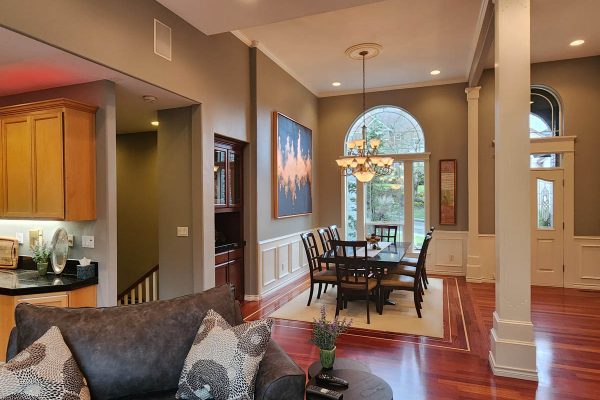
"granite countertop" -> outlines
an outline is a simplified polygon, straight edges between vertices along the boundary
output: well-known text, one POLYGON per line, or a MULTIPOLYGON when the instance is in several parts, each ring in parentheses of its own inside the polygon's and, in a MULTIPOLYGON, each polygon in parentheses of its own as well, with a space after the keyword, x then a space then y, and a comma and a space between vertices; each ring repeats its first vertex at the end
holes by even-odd
MULTIPOLYGON (((77 260, 69 260, 65 269, 62 274, 56 275, 52 272, 48 272, 44 277, 39 276, 37 270, 32 268, 32 261, 26 259, 20 260, 18 269, 0 269, 0 295, 16 296, 23 295, 46 293, 69 291, 88 286, 98 284, 97 272, 94 277, 84 279, 78 279, 76 273, 77 260)), ((95 265, 97 271, 97 262, 95 265)), ((48 269, 51 271, 51 265, 48 269)))

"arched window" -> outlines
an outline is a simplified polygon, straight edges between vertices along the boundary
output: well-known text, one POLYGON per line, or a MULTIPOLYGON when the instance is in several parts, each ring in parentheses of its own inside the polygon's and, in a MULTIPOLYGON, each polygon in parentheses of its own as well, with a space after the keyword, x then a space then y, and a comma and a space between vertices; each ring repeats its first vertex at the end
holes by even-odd
POLYGON ((358 116, 348 131, 344 142, 362 138, 362 127, 364 123, 367 128, 367 141, 373 138, 381 139, 379 153, 393 158, 394 162, 391 175, 375 177, 371 182, 362 185, 352 176, 345 178, 345 193, 343 207, 346 239, 359 239, 373 232, 375 225, 395 225, 399 227, 397 241, 413 242, 415 248, 419 249, 429 224, 428 199, 428 191, 429 154, 425 152, 425 140, 423 131, 417 120, 407 111, 399 107, 386 105, 373 108, 358 116))
MULTIPOLYGON (((561 135, 561 116, 561 111, 560 102, 557 94, 549 88, 542 86, 532 86, 531 90, 529 123, 530 131, 530 138, 544 138, 561 135)), ((560 164, 560 157, 555 154, 532 154, 530 166, 533 168, 543 168, 558 167, 560 164)))

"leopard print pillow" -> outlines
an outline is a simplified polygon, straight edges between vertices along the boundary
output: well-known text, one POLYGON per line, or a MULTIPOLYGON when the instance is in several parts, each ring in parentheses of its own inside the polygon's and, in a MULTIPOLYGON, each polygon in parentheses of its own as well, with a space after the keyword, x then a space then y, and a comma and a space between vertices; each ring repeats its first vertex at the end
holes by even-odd
POLYGON ((270 340, 272 320, 268 319, 250 322, 232 327, 213 309, 209 310, 200 327, 186 359, 179 383, 179 388, 175 398, 181 399, 250 400, 254 398, 255 381, 259 366, 270 340))
POLYGON ((85 379, 57 327, 53 326, 39 339, 0 368, 0 399, 11 400, 91 400, 90 393, 85 379))

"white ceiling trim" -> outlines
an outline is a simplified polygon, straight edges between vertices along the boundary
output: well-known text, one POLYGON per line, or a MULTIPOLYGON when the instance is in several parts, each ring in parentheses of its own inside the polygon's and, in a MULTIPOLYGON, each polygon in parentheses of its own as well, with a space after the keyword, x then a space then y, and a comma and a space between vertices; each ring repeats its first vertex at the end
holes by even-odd
POLYGON ((255 47, 265 54, 265 55, 281 68, 293 78, 302 85, 314 95, 319 97, 319 94, 308 86, 308 85, 301 80, 296 73, 278 58, 267 48, 258 41, 254 41, 250 39, 244 34, 240 30, 230 32, 235 36, 244 43, 250 47, 255 47))
MULTIPOLYGON (((456 78, 458 79, 453 79, 434 81, 426 81, 407 84, 372 88, 369 88, 365 90, 368 93, 387 91, 405 89, 410 89, 415 88, 436 86, 460 83, 467 83, 467 80, 464 78, 456 78)), ((354 94, 362 93, 361 88, 356 90, 338 91, 326 92, 319 93, 319 97, 331 97, 354 94)))
POLYGON ((465 75, 468 79, 472 69, 473 60, 475 59, 478 49, 478 45, 480 41, 480 37, 487 32, 487 26, 484 27, 484 23, 486 23, 486 16, 489 4, 493 2, 493 0, 481 0, 481 4, 476 26, 475 34, 472 41, 471 50, 469 53, 469 57, 467 62, 465 75), (483 32, 484 28, 486 29, 486 32, 483 32))

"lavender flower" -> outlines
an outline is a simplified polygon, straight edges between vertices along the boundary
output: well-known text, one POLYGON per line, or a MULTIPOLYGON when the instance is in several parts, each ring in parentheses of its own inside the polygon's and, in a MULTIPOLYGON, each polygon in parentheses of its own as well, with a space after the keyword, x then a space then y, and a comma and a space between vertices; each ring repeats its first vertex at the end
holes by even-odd
POLYGON ((338 336, 347 331, 347 329, 352 325, 352 320, 348 320, 345 318, 339 321, 336 316, 333 321, 328 321, 326 317, 326 311, 325 306, 322 306, 320 310, 320 319, 314 319, 314 323, 312 336, 310 342, 314 344, 321 349, 326 350, 332 350, 335 346, 336 340, 338 336))

